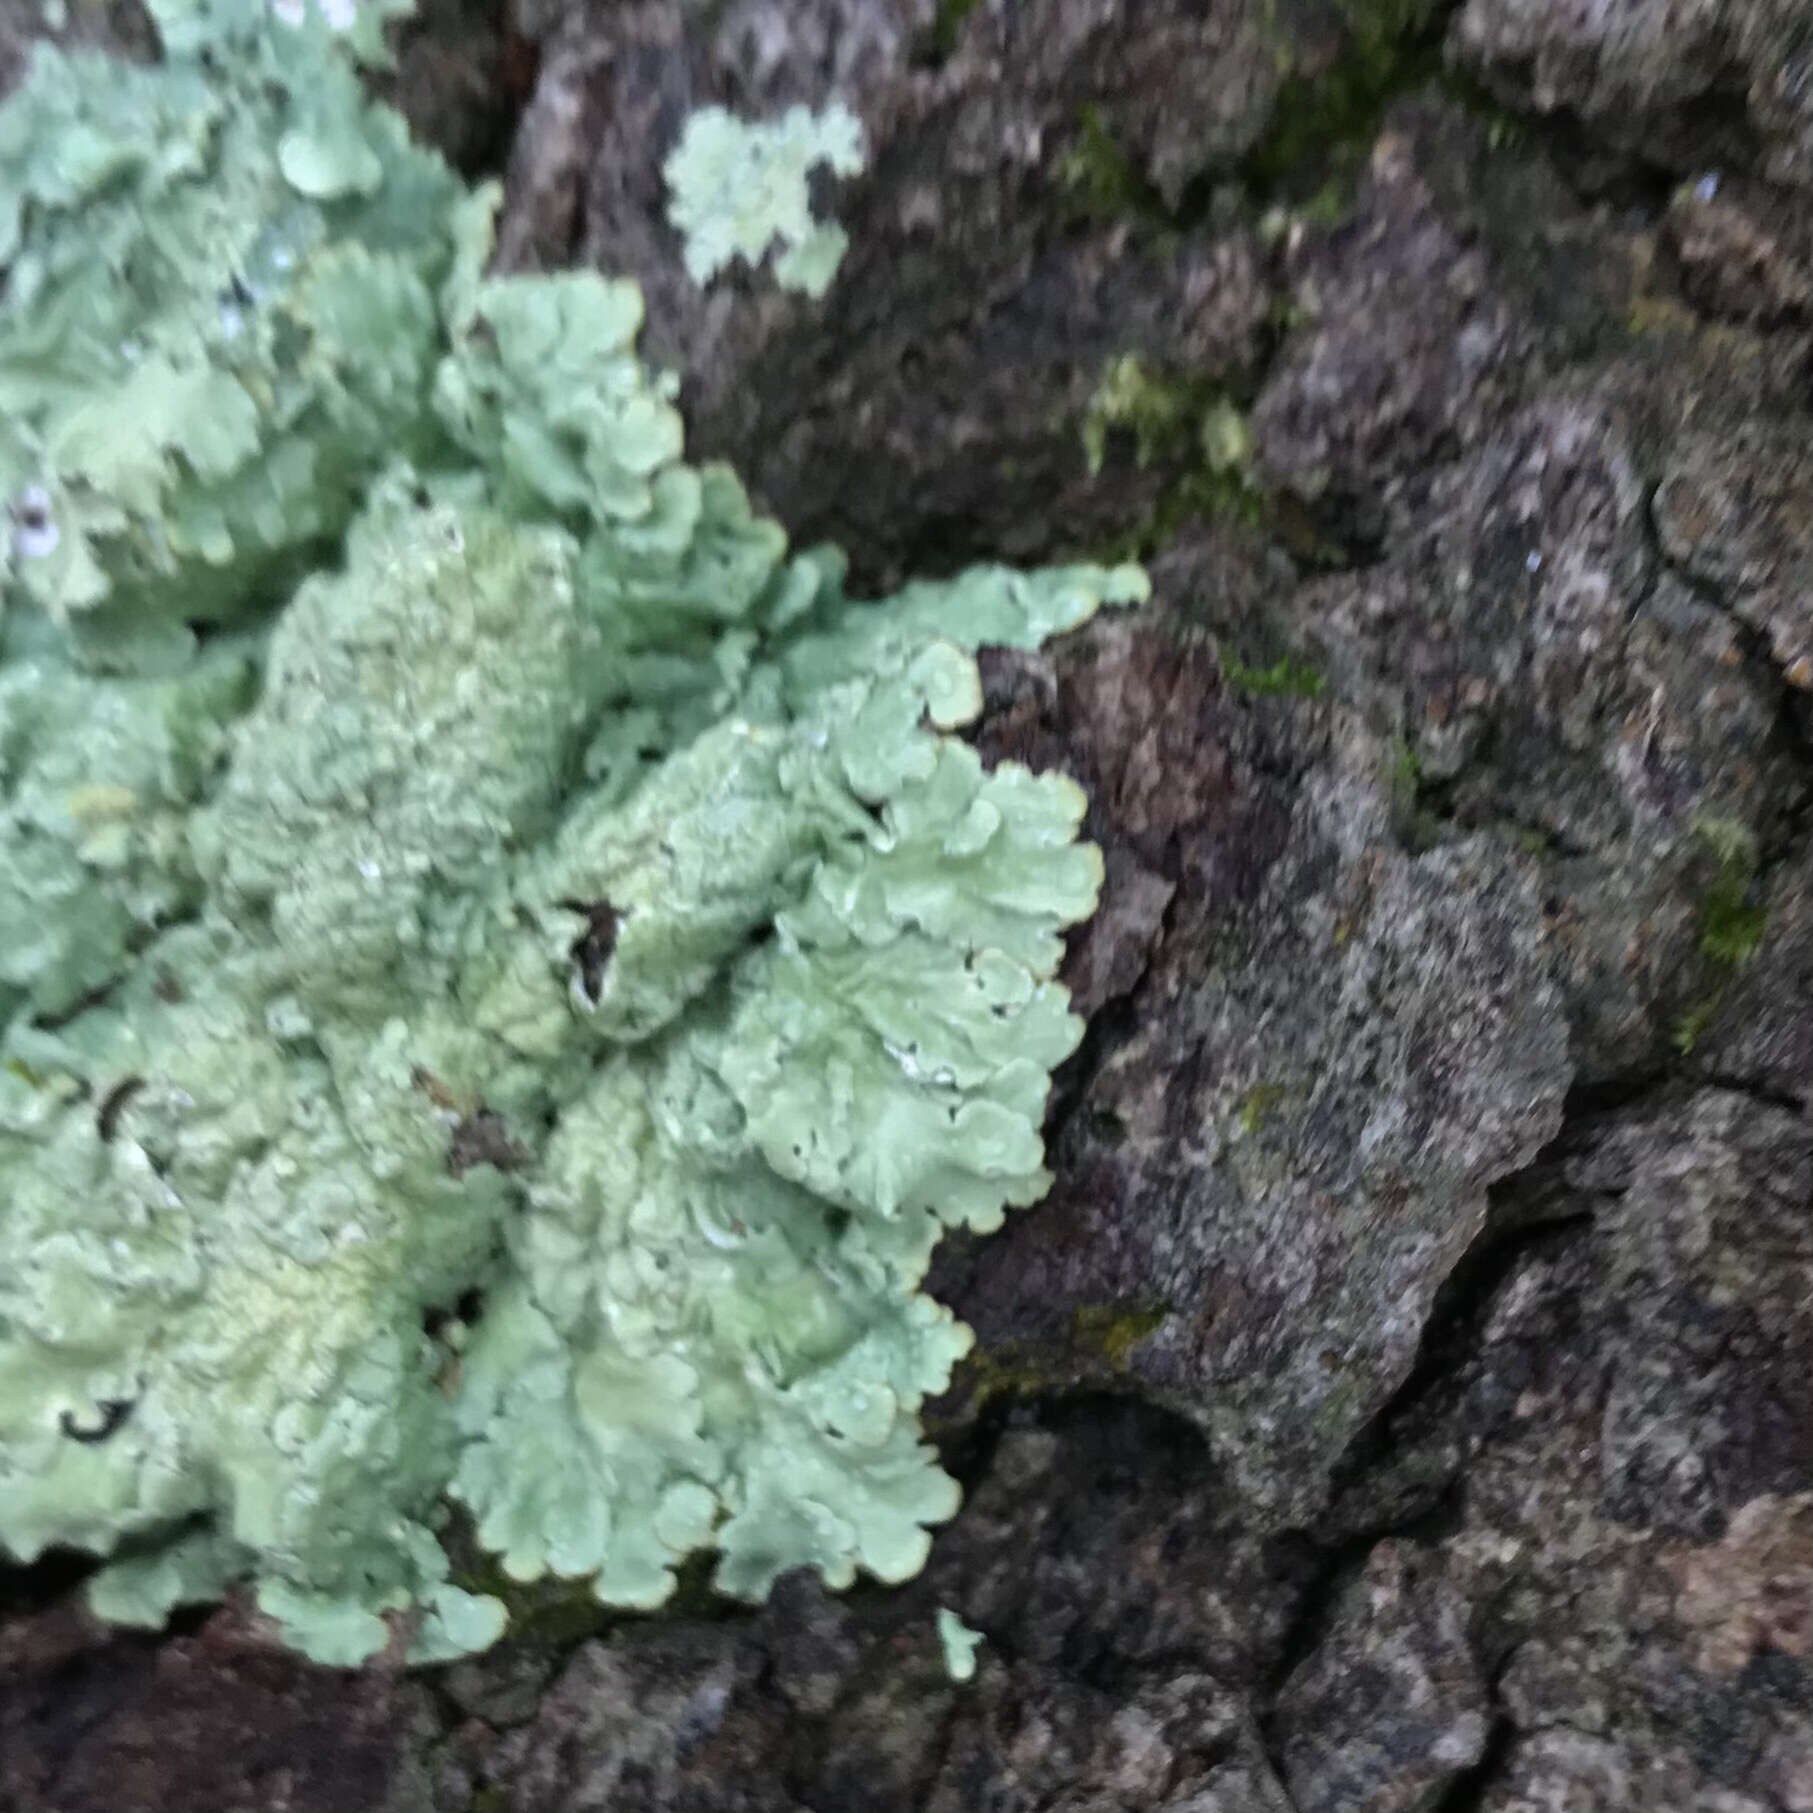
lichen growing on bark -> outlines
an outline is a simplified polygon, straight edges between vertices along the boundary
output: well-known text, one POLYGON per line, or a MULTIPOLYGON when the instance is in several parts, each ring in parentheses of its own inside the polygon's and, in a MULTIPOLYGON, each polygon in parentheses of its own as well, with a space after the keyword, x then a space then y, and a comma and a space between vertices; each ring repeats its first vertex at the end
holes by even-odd
POLYGON ((596 276, 486 277, 494 193, 471 194, 360 89, 352 58, 372 32, 241 0, 165 1, 157 66, 46 51, 0 117, 0 231, 9 261, 0 480, 13 505, 0 659, 7 815, 0 833, 0 1007, 0 1543, 26 1559, 58 1544, 114 1556, 90 1592, 107 1617, 149 1624, 240 1579, 307 1654, 350 1664, 385 1646, 402 1611, 416 1661, 482 1648, 502 1627, 500 1602, 453 1585, 436 1532, 451 1494, 513 1578, 588 1577, 608 1604, 656 1606, 689 1553, 716 1549, 722 1589, 757 1598, 786 1567, 904 1579, 957 1499, 917 1422, 969 1335, 918 1287, 946 1226, 986 1230, 1046 1188, 1040 1130, 1050 1073, 1081 1035, 1056 974, 1063 929, 1091 913, 1102 874, 1072 782, 981 759, 956 733, 980 713, 979 644, 1032 644, 1145 587, 1136 569, 972 570, 873 607, 847 599, 835 551, 793 553, 727 468, 686 465, 670 386, 636 357, 639 292, 596 276))

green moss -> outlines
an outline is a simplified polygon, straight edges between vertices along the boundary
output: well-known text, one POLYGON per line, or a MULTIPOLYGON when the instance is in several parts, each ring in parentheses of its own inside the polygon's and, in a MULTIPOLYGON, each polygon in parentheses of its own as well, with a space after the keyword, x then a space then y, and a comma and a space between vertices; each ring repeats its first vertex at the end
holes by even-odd
POLYGON ((1254 529, 1269 527, 1269 500, 1245 471, 1214 472, 1204 465, 1185 475, 1161 500, 1153 516, 1154 540, 1146 545, 1159 547, 1190 519, 1243 525, 1254 529))
POLYGON ((1753 954, 1764 933, 1768 909, 1751 897, 1757 870, 1757 854, 1754 835, 1740 820, 1708 816, 1696 821, 1694 831, 1717 865, 1701 904, 1698 944, 1703 957, 1731 969, 1741 965, 1753 954))
POLYGON ((931 32, 929 48, 933 62, 941 63, 955 54, 968 21, 976 9, 977 0, 940 0, 931 32))
POLYGON ((1141 467, 1184 460, 1213 478, 1241 478, 1251 458, 1251 435, 1243 410, 1217 385, 1156 370, 1136 352, 1124 352, 1109 360, 1085 412, 1081 434, 1090 475, 1098 475, 1106 459, 1110 434, 1120 430, 1133 435, 1136 460, 1141 467))
POLYGON ((1080 1305, 1073 1311, 1071 1322, 1072 1337, 1078 1345, 1106 1362, 1117 1371, 1125 1369, 1133 1349, 1163 1325, 1170 1312, 1165 1305, 1132 1305, 1108 1303, 1096 1305, 1080 1305))
POLYGON ((1679 1018, 1671 1035, 1671 1043, 1683 1058, 1690 1055, 1717 1011, 1718 1003, 1717 998, 1701 1002, 1683 1012, 1679 1018))
POLYGON ((924 1419, 927 1433, 935 1438, 948 1437, 997 1402, 1033 1399, 1075 1387, 1081 1381, 1125 1370, 1134 1348, 1159 1328, 1171 1313, 1170 1305, 1148 1302, 1085 1304, 1073 1309, 1066 1339, 1040 1340, 1001 1339, 975 1348, 956 1365, 951 1389, 938 1412, 928 1412, 924 1419))
POLYGON ((1701 952, 1712 960, 1734 967, 1746 961, 1760 942, 1766 923, 1766 909, 1760 905, 1721 893, 1719 898, 1708 902, 1703 917, 1700 944, 1701 952))
POLYGON ((1508 113, 1493 110, 1487 124, 1487 142, 1489 150, 1496 152, 1520 149, 1527 136, 1523 123, 1508 113))
POLYGON ((585 1580, 546 1579, 527 1585, 507 1581, 496 1595, 505 1605, 511 1629, 518 1636, 563 1650, 604 1630, 612 1620, 585 1580))
POLYGON ((1405 807, 1413 804, 1420 787, 1422 772, 1420 756, 1414 745, 1407 738, 1399 737, 1393 742, 1389 784, 1394 798, 1399 805, 1405 807))
POLYGON ((1709 872, 1699 905, 1697 947, 1702 958, 1715 967, 1712 990, 1679 1013, 1669 1039, 1680 1056, 1690 1057, 1721 1006, 1731 975, 1754 954, 1766 928, 1767 908, 1753 897, 1758 868, 1758 854, 1754 832, 1742 821, 1725 816, 1705 815, 1695 821, 1693 830, 1709 872))
POLYGON ((1354 185, 1354 170, 1352 158, 1344 156, 1337 160, 1337 167, 1321 185, 1286 214, 1278 213, 1268 217, 1268 223, 1275 219, 1287 222, 1293 219, 1314 227, 1330 228, 1338 224, 1352 205, 1354 185))
POLYGON ((1196 468, 1165 489, 1153 506, 1116 534, 1089 548, 1089 557, 1116 562, 1148 559, 1172 542, 1185 526, 1195 521, 1268 532, 1271 528, 1268 496, 1239 475, 1218 475, 1196 468))
POLYGON ((1030 1344, 1009 1338, 973 1348, 954 1368, 951 1389, 941 1405, 924 1413, 925 1432, 936 1441, 951 1435, 996 1401, 1034 1398, 1071 1383, 1064 1368, 1047 1352, 1042 1354, 1030 1344))
POLYGON ((1222 660, 1222 670, 1229 687, 1235 691, 1255 697, 1286 697, 1309 699, 1320 697, 1326 689, 1326 678, 1319 670, 1287 654, 1265 666, 1251 665, 1224 653, 1222 660))
POLYGON ((1242 1133, 1249 1137, 1257 1133, 1266 1120, 1282 1102, 1286 1092, 1281 1085, 1265 1082, 1252 1085, 1242 1096, 1237 1109, 1239 1123, 1242 1133))
POLYGON ((1164 213, 1148 185, 1142 179, 1105 120, 1101 108, 1091 103, 1079 109, 1074 135, 1055 165, 1060 185, 1072 206, 1088 218, 1110 220, 1164 213))
POLYGON ((1142 468, 1165 458, 1173 458, 1188 444, 1195 408, 1189 385, 1159 375, 1136 353, 1123 353, 1109 362, 1083 416, 1082 437, 1090 475, 1098 475, 1105 461, 1109 436, 1117 430, 1133 434, 1138 462, 1142 468))
MULTIPOLYGON (((1432 0, 1356 0, 1341 9, 1350 45, 1327 70, 1315 75, 1290 74, 1274 100, 1268 128, 1244 160, 1242 174, 1256 197, 1282 199, 1324 221, 1345 212, 1385 109, 1395 97, 1441 73, 1441 35, 1432 0)), ((1296 59, 1288 16, 1273 21, 1282 45, 1280 54, 1294 67, 1296 59)))
POLYGON ((1632 299, 1626 312, 1625 324, 1628 333, 1632 339, 1693 335, 1702 324, 1694 311, 1674 297, 1654 294, 1641 294, 1632 299))
POLYGON ((1108 545, 1115 559, 1132 559, 1162 547, 1191 519, 1262 527, 1267 517, 1267 498, 1251 480, 1251 439, 1245 415, 1238 402, 1217 384, 1158 371, 1136 353, 1127 351, 1109 360, 1084 415, 1081 436, 1089 473, 1097 476, 1107 463, 1114 435, 1130 435, 1139 468, 1172 468, 1176 473, 1150 510, 1108 545))

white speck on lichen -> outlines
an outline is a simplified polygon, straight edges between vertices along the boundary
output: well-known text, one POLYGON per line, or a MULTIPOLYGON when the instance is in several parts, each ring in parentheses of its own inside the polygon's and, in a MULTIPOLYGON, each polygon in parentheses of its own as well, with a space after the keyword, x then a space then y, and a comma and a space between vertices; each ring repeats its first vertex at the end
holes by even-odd
MULTIPOLYGON (((357 0, 316 0, 321 16, 331 29, 337 32, 349 31, 357 21, 357 0)), ((271 0, 271 11, 281 22, 294 28, 302 25, 307 14, 309 0, 271 0)))

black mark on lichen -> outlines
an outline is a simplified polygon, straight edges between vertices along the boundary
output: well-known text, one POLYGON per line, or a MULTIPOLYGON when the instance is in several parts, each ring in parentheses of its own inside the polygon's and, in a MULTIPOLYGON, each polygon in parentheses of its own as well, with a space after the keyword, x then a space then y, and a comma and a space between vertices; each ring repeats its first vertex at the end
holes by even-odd
POLYGON ((72 1413, 66 1409, 59 1414, 59 1425, 63 1434, 80 1444, 91 1445, 105 1441, 123 1424, 135 1406, 136 1400, 98 1400, 96 1406, 101 1421, 96 1428, 86 1429, 77 1424, 72 1413))
POLYGON ((145 1078, 136 1075, 126 1077, 114 1085, 99 1102, 96 1112, 96 1127, 102 1143, 111 1142, 117 1130, 119 1117, 129 1099, 144 1086, 145 1078))
POLYGON ((432 1305, 423 1312, 422 1324, 424 1331, 430 1338, 441 1339, 451 1324, 457 1323, 469 1327, 477 1321, 483 1310, 484 1294, 478 1287, 470 1287, 462 1293, 452 1306, 432 1305))
POLYGON ((570 954, 579 969, 582 986, 588 1000, 595 1003, 601 996, 604 972, 613 954, 622 915, 607 901, 588 902, 566 897, 556 903, 561 909, 581 916, 586 922, 585 928, 569 947, 570 954))
POLYGON ((442 1112, 456 1117, 446 1161, 449 1172, 457 1178, 475 1166, 490 1165, 505 1171, 519 1169, 531 1162, 532 1152, 510 1136, 505 1119, 480 1101, 470 1107, 432 1071, 419 1064, 411 1069, 411 1082, 442 1112))
POLYGON ((454 1128, 447 1158, 447 1168, 453 1176, 459 1177, 475 1166, 490 1165, 501 1171, 520 1169, 531 1161, 530 1151, 510 1136, 503 1117, 481 1105, 476 1111, 463 1117, 454 1128))

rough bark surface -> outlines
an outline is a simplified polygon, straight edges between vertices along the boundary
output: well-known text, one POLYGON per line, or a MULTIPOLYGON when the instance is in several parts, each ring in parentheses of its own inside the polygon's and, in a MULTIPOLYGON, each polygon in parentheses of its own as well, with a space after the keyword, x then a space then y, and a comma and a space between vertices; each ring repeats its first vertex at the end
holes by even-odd
MULTIPOLYGON (((696 450, 732 459, 799 539, 836 538, 874 584, 979 558, 1140 552, 1156 598, 1033 656, 990 655, 983 750, 1077 774, 1109 869, 1103 912, 1073 942, 1067 976, 1093 1023, 1052 1104, 1053 1194, 988 1242, 951 1242, 934 1280, 980 1341, 932 1424, 967 1494, 920 1581, 833 1598, 793 1577, 756 1613, 690 1593, 670 1618, 610 1622, 577 1591, 526 1594, 513 1638, 482 1659, 418 1676, 315 1670, 280 1651, 233 1605, 155 1641, 95 1631, 72 1606, 73 1569, 0 1575, 0 1808, 25 1813, 833 1813, 1416 1813, 1809 1812, 1813 1801, 1813 24, 1793 0, 573 0, 443 0, 407 33, 393 94, 465 168, 505 168, 504 263, 628 271, 649 296, 649 354, 679 372, 696 450), (869 169, 818 198, 851 238, 831 291, 813 302, 742 266, 700 292, 666 220, 661 166, 688 112, 711 101, 752 117, 837 96, 863 119, 869 169), (933 1629, 944 1606, 984 1635, 974 1681, 950 1680, 933 1629)), ((128 13, 70 3, 62 33, 145 46, 128 13)), ((0 80, 44 23, 15 7, 0 23, 0 80)))

